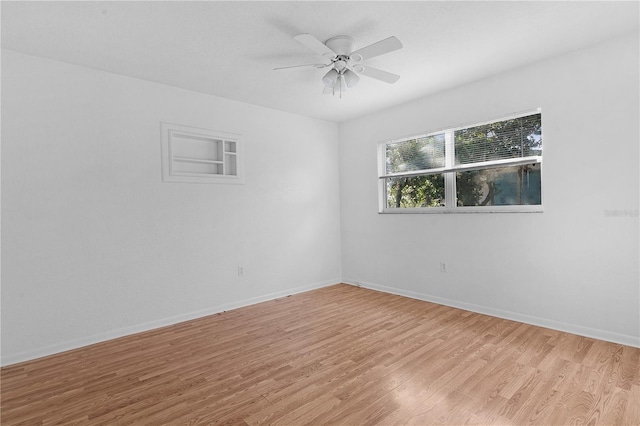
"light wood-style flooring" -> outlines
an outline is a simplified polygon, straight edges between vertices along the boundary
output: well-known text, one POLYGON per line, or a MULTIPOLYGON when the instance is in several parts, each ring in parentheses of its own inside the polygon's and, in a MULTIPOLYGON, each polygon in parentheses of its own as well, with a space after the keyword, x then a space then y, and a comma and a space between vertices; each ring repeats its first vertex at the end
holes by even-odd
POLYGON ((640 349, 601 341, 347 285, 336 285, 231 311, 4 368, 1 373, 1 425, 198 425, 202 424, 361 425, 503 424, 514 425, 640 425, 640 349))

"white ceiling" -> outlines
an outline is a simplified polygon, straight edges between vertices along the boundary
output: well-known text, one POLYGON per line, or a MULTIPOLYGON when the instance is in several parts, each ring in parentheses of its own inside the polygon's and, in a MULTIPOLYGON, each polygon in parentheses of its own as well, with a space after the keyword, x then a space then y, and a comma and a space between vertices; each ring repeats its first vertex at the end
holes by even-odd
POLYGON ((2 46, 9 49, 218 96, 327 120, 340 122, 500 72, 634 31, 639 29, 639 2, 486 2, 482 1, 344 2, 236 2, 10 2, 2 1, 2 46), (394 86, 362 77, 359 84, 340 98, 322 94, 321 77, 327 70, 313 69, 291 72, 273 72, 274 67, 317 62, 319 58, 292 38, 299 33, 310 33, 322 41, 337 35, 350 35, 356 39, 356 49, 393 35, 400 39, 405 48, 370 60, 369 65, 402 75, 394 86))

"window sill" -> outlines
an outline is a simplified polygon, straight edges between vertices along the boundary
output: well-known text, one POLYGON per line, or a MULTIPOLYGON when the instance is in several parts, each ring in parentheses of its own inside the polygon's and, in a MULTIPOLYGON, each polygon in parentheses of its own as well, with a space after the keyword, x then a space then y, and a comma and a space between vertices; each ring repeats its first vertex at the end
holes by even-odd
POLYGON ((475 206, 448 208, 444 207, 409 208, 404 208, 384 209, 378 213, 381 214, 452 214, 487 213, 543 213, 543 205, 519 205, 517 206, 501 206, 479 207, 475 206))

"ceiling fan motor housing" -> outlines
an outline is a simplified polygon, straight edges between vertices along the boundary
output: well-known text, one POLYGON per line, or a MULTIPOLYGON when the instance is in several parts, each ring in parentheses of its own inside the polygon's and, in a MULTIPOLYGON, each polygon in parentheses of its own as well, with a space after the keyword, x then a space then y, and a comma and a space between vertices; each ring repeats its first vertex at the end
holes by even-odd
POLYGON ((336 36, 329 39, 325 42, 325 45, 338 55, 343 55, 348 56, 353 50, 355 39, 349 36, 339 35, 341 36, 336 36))

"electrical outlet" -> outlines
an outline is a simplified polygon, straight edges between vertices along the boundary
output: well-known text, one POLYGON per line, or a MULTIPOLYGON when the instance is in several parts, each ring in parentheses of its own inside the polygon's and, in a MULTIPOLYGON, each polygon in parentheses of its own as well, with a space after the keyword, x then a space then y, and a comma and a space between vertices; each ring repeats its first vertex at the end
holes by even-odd
POLYGON ((242 277, 244 272, 243 270, 243 266, 238 266, 237 273, 238 271, 238 277, 242 277))
POLYGON ((440 261, 440 272, 446 273, 447 271, 447 263, 443 261, 440 261))

